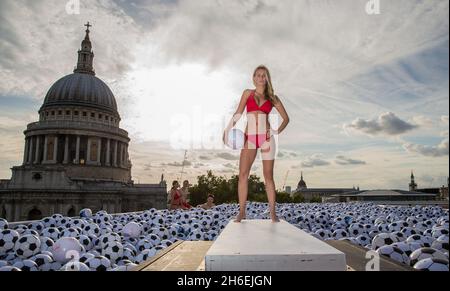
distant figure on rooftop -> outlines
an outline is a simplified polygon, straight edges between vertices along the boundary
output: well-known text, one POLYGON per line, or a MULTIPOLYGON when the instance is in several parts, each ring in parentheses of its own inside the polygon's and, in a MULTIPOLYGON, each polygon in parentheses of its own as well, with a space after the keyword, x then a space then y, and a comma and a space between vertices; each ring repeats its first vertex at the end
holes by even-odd
POLYGON ((189 187, 192 186, 187 179, 183 182, 183 186, 180 190, 180 191, 182 195, 182 203, 185 207, 189 209, 193 207, 189 204, 190 200, 190 196, 189 198, 190 193, 189 191, 189 187))
POLYGON ((180 185, 178 181, 174 180, 172 184, 172 187, 170 193, 170 205, 169 209, 172 210, 181 209, 185 210, 191 208, 189 207, 191 206, 187 207, 186 203, 183 199, 183 195, 180 189, 179 190, 180 185))
POLYGON ((197 207, 202 208, 206 210, 208 210, 216 206, 214 203, 214 195, 210 193, 209 193, 207 197, 207 202, 203 204, 198 205, 197 207))

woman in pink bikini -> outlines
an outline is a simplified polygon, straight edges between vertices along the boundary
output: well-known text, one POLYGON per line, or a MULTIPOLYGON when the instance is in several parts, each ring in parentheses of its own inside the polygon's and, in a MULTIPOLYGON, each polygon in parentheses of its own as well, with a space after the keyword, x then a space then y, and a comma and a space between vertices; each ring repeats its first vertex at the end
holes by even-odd
POLYGON ((265 66, 260 66, 255 69, 253 76, 253 81, 256 89, 252 90, 245 90, 243 94, 239 105, 232 119, 224 132, 223 139, 224 143, 227 144, 228 132, 234 127, 241 117, 246 107, 247 109, 247 124, 245 132, 245 143, 240 155, 239 172, 239 183, 238 188, 240 211, 234 222, 240 222, 245 218, 246 204, 248 193, 248 179, 252 165, 256 157, 257 149, 261 147, 261 152, 266 190, 269 204, 271 218, 273 222, 278 222, 275 207, 276 198, 275 185, 273 175, 276 148, 274 134, 279 134, 285 129, 289 122, 289 117, 281 101, 274 92, 269 71, 265 66), (283 121, 278 130, 271 129, 269 121, 269 114, 274 106, 282 117, 283 121))

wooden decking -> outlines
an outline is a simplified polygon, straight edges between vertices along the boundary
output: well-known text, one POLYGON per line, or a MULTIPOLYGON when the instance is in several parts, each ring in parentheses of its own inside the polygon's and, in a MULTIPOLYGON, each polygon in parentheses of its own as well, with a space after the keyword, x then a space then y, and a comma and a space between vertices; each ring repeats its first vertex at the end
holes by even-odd
POLYGON ((179 241, 159 253, 158 255, 147 261, 142 263, 136 267, 134 271, 204 271, 205 267, 204 256, 212 245, 214 243, 210 241, 179 241))
MULTIPOLYGON (((346 257, 346 262, 349 270, 356 271, 366 271, 366 264, 369 262, 370 258, 365 258, 368 250, 360 246, 351 243, 346 241, 332 240, 324 241, 333 247, 345 253, 346 257)), ((383 256, 380 256, 380 262, 379 266, 381 271, 413 271, 414 269, 410 267, 395 261, 383 256)))
MULTIPOLYGON (((213 242, 209 241, 179 241, 157 254, 158 255, 147 261, 142 263, 135 268, 134 271, 205 271, 205 265, 204 258, 208 250, 212 246, 213 242)), ((348 271, 366 271, 366 264, 370 261, 366 257, 367 250, 359 246, 350 243, 346 241, 324 241, 333 247, 345 253, 348 271)), ((380 271, 411 271, 415 269, 382 256, 380 258, 380 271)))

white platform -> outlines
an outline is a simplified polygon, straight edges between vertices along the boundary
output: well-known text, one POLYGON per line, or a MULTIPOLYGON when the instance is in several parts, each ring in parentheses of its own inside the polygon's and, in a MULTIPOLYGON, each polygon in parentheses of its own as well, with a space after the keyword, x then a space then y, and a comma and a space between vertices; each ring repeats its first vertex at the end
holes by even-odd
POLYGON ((269 220, 245 220, 240 223, 230 222, 210 248, 205 257, 205 265, 206 271, 346 271, 346 261, 344 253, 330 246, 322 241, 291 225, 285 221, 274 223, 269 220))

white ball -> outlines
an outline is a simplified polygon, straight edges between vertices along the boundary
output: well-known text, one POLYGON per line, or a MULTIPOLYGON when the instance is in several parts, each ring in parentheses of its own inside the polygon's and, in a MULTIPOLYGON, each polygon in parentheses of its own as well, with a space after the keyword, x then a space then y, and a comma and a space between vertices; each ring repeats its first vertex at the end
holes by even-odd
POLYGON ((57 240, 51 249, 52 255, 53 253, 53 258, 58 262, 62 263, 66 263, 70 260, 77 256, 79 257, 80 256, 83 249, 82 245, 80 244, 76 238, 70 237, 64 237, 57 240))
POLYGON ((23 271, 39 271, 38 266, 34 261, 30 260, 22 260, 24 261, 18 261, 12 266, 20 269, 23 271))
POLYGON ((48 271, 50 268, 52 262, 53 264, 53 259, 51 256, 44 254, 39 254, 34 257, 33 256, 33 260, 37 265, 40 271, 48 271))
POLYGON ((375 250, 378 254, 386 256, 398 262, 409 265, 410 264, 410 260, 407 254, 401 249, 395 246, 391 245, 385 245, 375 250))
POLYGON ((93 247, 93 243, 91 239, 88 236, 84 235, 79 235, 77 238, 77 239, 79 242, 85 249, 87 251, 91 250, 93 247))
POLYGON ((430 257, 431 258, 426 258, 419 261, 413 266, 415 270, 426 271, 439 271, 448 272, 449 270, 449 264, 448 260, 434 258, 430 257))
POLYGON ((124 252, 123 247, 123 245, 119 242, 110 242, 103 247, 102 251, 102 255, 107 258, 113 263, 115 262, 122 257, 124 252))
POLYGON ((8 229, 8 221, 6 219, 0 218, 0 230, 4 230, 8 229))
POLYGON ((92 213, 91 209, 85 208, 86 209, 82 209, 79 214, 80 217, 87 218, 92 217, 92 213))
POLYGON ((432 243, 432 248, 434 248, 440 250, 444 252, 449 250, 449 238, 447 235, 443 235, 439 237, 432 243))
POLYGON ((150 248, 152 249, 146 249, 142 251, 139 255, 135 257, 135 262, 138 264, 143 262, 156 255, 157 254, 157 250, 154 248, 150 248))
POLYGON ((15 243, 14 249, 16 253, 16 255, 20 257, 21 258, 29 258, 34 255, 40 252, 41 243, 39 237, 38 237, 34 235, 25 235, 21 237, 20 237, 18 241, 15 243))
POLYGON ((119 242, 121 241, 121 237, 116 233, 112 232, 109 232, 104 234, 99 237, 99 245, 101 248, 105 247, 108 243, 119 242))
POLYGON ((135 222, 131 222, 129 223, 123 227, 122 232, 125 237, 127 237, 136 238, 140 236, 142 229, 141 225, 135 222))
POLYGON ((438 259, 447 260, 447 258, 444 253, 438 250, 431 248, 425 247, 421 247, 423 248, 418 249, 411 253, 410 257, 411 265, 412 266, 413 266, 419 261, 428 258, 434 258, 438 259))
POLYGON ((22 270, 16 267, 12 266, 5 266, 0 268, 0 272, 11 271, 22 271, 22 270))
POLYGON ((192 232, 191 232, 189 236, 189 240, 194 241, 203 241, 204 239, 204 233, 201 231, 197 229, 192 232))
POLYGON ((131 271, 135 269, 138 265, 133 263, 128 263, 130 264, 122 265, 121 265, 117 267, 114 269, 112 270, 115 271, 131 271))
POLYGON ((77 261, 73 262, 72 261, 67 263, 59 270, 64 271, 90 271, 90 268, 85 264, 77 261))
POLYGON ((55 241, 59 238, 61 233, 60 232, 57 227, 50 227, 46 228, 42 231, 41 236, 50 238, 55 241))
POLYGON ((230 130, 228 133, 228 141, 227 146, 228 146, 234 150, 242 149, 245 143, 245 137, 243 132, 239 129, 235 129, 237 128, 230 130))
POLYGON ((54 241, 50 238, 41 236, 40 238, 41 244, 41 252, 44 251, 48 251, 54 245, 54 241))
POLYGON ((8 253, 14 249, 15 244, 19 238, 20 237, 17 231, 9 229, 5 229, 7 230, 1 230, 0 233, 0 256, 8 253))
POLYGON ((90 270, 97 271, 107 271, 110 267, 111 269, 111 264, 110 260, 103 256, 96 256, 96 257, 88 259, 85 263, 87 267, 89 267, 90 270))

